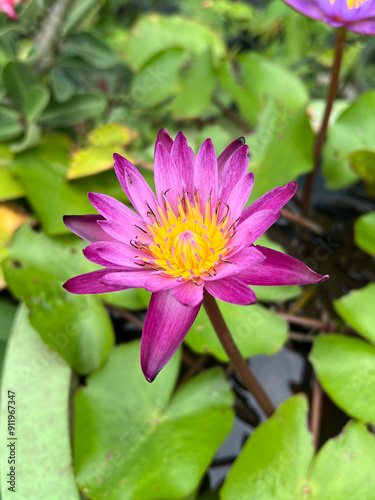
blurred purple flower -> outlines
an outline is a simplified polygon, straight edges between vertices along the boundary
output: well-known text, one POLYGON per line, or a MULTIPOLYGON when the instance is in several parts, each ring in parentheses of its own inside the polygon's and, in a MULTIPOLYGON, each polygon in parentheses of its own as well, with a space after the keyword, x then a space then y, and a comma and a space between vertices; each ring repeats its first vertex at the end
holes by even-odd
POLYGON ((26 0, 0 0, 0 12, 4 12, 9 18, 13 20, 17 20, 19 18, 18 17, 15 11, 15 6, 21 2, 26 0))
POLYGON ((375 0, 283 0, 298 11, 311 18, 323 21, 335 27, 343 27, 350 31, 367 35, 375 35, 375 0))
POLYGON ((196 158, 181 131, 172 141, 167 130, 163 129, 158 134, 155 147, 155 195, 136 168, 125 158, 115 153, 115 170, 120 183, 136 211, 104 194, 89 193, 90 202, 101 215, 65 216, 63 221, 71 231, 92 243, 83 250, 86 258, 105 268, 70 279, 64 286, 69 292, 81 294, 109 292, 132 288, 144 288, 153 293, 145 320, 141 346, 141 367, 148 381, 152 381, 176 351, 192 325, 202 304, 205 292, 230 303, 246 305, 256 303, 256 297, 249 285, 284 285, 316 283, 327 278, 314 272, 296 258, 253 244, 279 217, 281 208, 295 193, 297 186, 295 182, 272 190, 244 209, 253 185, 254 175, 248 172, 248 148, 242 139, 237 139, 217 158, 211 138, 202 143, 196 158))

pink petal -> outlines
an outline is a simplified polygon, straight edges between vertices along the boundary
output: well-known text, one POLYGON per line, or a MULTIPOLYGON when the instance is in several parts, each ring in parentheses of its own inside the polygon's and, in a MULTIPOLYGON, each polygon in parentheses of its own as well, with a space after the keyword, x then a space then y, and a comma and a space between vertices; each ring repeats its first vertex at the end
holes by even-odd
POLYGON ((169 153, 171 152, 173 141, 169 134, 168 130, 165 128, 161 128, 163 129, 160 129, 157 135, 155 143, 154 158, 155 156, 157 146, 159 143, 163 144, 163 145, 169 153))
POLYGON ((197 285, 195 284, 190 280, 173 289, 172 294, 180 303, 186 306, 194 307, 202 303, 203 299, 203 295, 204 289, 203 285, 197 285))
POLYGON ((193 194, 194 171, 195 163, 195 156, 192 148, 188 146, 186 138, 182 132, 178 132, 172 147, 171 152, 171 156, 184 183, 184 187, 188 193, 193 194))
POLYGON ((63 288, 67 290, 68 292, 78 294, 94 294, 112 292, 122 290, 126 288, 126 287, 119 285, 113 286, 107 285, 102 283, 101 280, 107 273, 111 272, 115 272, 115 269, 103 269, 77 276, 70 279, 63 285, 63 288))
POLYGON ((224 262, 218 265, 216 269, 217 272, 215 276, 210 276, 204 277, 204 281, 214 281, 228 276, 232 276, 241 273, 243 269, 245 269, 250 266, 252 266, 261 262, 265 259, 264 255, 257 249, 253 246, 249 247, 245 247, 238 251, 234 250, 233 253, 229 254, 224 258, 231 263, 224 262))
MULTIPOLYGON (((98 225, 100 226, 107 236, 107 240, 113 240, 118 241, 129 244, 131 240, 138 238, 138 241, 150 243, 153 241, 146 231, 142 229, 143 224, 139 222, 136 225, 128 220, 122 219, 121 221, 117 220, 102 220, 98 221, 98 225)), ((103 237, 102 240, 105 240, 103 237)))
POLYGON ((150 256, 144 252, 133 247, 120 242, 94 242, 83 250, 85 257, 89 260, 97 264, 109 267, 133 268, 140 269, 139 265, 135 263, 137 257, 147 258, 150 256))
POLYGON ((286 186, 282 187, 277 187, 270 191, 266 193, 255 201, 248 207, 244 211, 241 217, 241 221, 243 221, 259 210, 264 210, 266 209, 275 211, 279 211, 294 195, 297 189, 297 182, 289 182, 286 186))
POLYGON ((205 283, 205 287, 208 293, 221 300, 231 303, 242 305, 249 305, 255 303, 257 299, 253 291, 241 281, 234 277, 227 277, 222 279, 205 283))
POLYGON ((245 140, 242 136, 232 142, 220 155, 217 160, 219 177, 221 177, 222 173, 223 170, 226 163, 232 155, 236 151, 240 148, 245 144, 245 140))
POLYGON ((302 262, 295 258, 277 251, 261 246, 256 246, 266 258, 264 261, 241 272, 240 279, 244 282, 250 285, 263 285, 267 286, 290 285, 299 285, 310 284, 325 281, 330 277, 327 275, 323 276, 316 273, 302 262))
POLYGON ((167 364, 182 342, 193 323, 200 309, 200 304, 194 307, 185 306, 175 299, 170 291, 153 293, 146 316, 141 343, 141 367, 146 378, 149 382, 153 381, 161 369, 167 364))
POLYGON ((164 206, 164 200, 163 195, 164 193, 172 208, 176 213, 177 209, 178 196, 182 197, 182 178, 172 158, 163 145, 159 143, 156 148, 154 165, 155 173, 154 171, 155 187, 160 206, 164 206))
POLYGON ((235 234, 230 243, 234 245, 239 245, 240 248, 251 245, 253 243, 271 226, 277 221, 280 216, 280 213, 272 210, 261 210, 248 217, 244 222, 241 217, 239 224, 236 227, 235 234))
MULTIPOLYGON (((311 0, 283 0, 296 10, 309 17, 315 19, 319 20, 323 20, 326 14, 316 5, 315 1, 311 0)), ((329 0, 324 0, 328 4, 329 6, 329 0)), ((343 0, 336 0, 341 1, 343 0)))
POLYGON ((211 195, 212 204, 215 205, 217 198, 218 176, 217 160, 215 150, 211 140, 208 138, 202 144, 198 152, 195 165, 194 176, 194 190, 198 190, 202 208, 204 209, 206 203, 211 195))
POLYGON ((64 224, 68 229, 81 238, 85 240, 90 242, 103 241, 113 241, 114 238, 101 229, 100 225, 97 223, 104 220, 102 216, 94 214, 95 215, 84 215, 80 216, 68 215, 63 217, 64 224))
POLYGON ((91 203, 94 207, 101 215, 107 219, 120 221, 120 223, 124 222, 127 224, 140 225, 142 222, 138 214, 125 205, 114 198, 104 194, 96 193, 88 193, 88 197, 91 203))
POLYGON ((362 20, 352 23, 346 25, 345 27, 350 31, 361 34, 368 35, 375 35, 375 18, 371 18, 373 19, 366 19, 362 20))
POLYGON ((250 196, 254 182, 254 174, 250 172, 240 179, 234 187, 231 192, 227 200, 227 203, 230 208, 230 218, 232 223, 236 221, 241 215, 244 207, 250 196))
POLYGON ((156 214, 156 197, 155 195, 139 171, 129 161, 118 154, 114 154, 115 164, 115 169, 121 185, 133 206, 145 221, 150 221, 149 217, 152 210, 156 214))
POLYGON ((231 192, 238 182, 247 174, 249 162, 249 156, 248 158, 249 149, 247 145, 243 145, 233 153, 225 164, 219 178, 219 192, 218 197, 226 202, 231 192))
POLYGON ((138 271, 128 271, 112 273, 108 273, 103 279, 103 283, 114 286, 117 285, 124 285, 128 288, 144 288, 149 291, 153 292, 157 292, 170 289, 181 285, 181 283, 169 277, 163 276, 149 270, 144 270, 142 269, 138 271))

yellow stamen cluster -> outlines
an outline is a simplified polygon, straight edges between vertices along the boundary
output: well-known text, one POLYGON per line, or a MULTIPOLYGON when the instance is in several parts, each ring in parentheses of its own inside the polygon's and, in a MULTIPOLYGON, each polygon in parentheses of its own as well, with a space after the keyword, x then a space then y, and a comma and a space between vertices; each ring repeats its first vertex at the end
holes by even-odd
POLYGON ((220 262, 225 261, 225 257, 231 249, 229 242, 234 233, 233 223, 231 225, 228 215, 229 208, 225 206, 224 215, 220 214, 220 202, 213 211, 210 200, 207 202, 203 216, 200 206, 199 197, 197 193, 193 204, 186 195, 178 201, 178 213, 174 212, 169 203, 165 200, 165 212, 158 206, 158 214, 151 213, 154 220, 152 224, 147 225, 147 230, 154 243, 142 245, 142 249, 148 253, 150 257, 142 260, 141 265, 160 271, 164 275, 177 279, 186 280, 191 279, 195 280, 202 275, 216 275, 216 267, 220 262))
MULTIPOLYGON (((361 5, 362 4, 368 0, 346 0, 347 2, 348 8, 351 9, 360 7, 361 5)), ((330 2, 332 5, 338 0, 330 0, 330 2)))

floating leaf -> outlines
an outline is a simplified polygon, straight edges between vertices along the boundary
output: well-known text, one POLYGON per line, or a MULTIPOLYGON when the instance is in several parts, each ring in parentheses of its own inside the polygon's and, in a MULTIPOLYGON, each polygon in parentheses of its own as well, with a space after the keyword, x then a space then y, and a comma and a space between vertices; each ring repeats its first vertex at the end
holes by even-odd
POLYGON ((290 110, 298 111, 302 106, 308 102, 308 93, 302 81, 293 73, 274 62, 260 55, 253 52, 242 53, 238 57, 238 62, 240 70, 240 77, 244 84, 245 89, 256 96, 261 101, 267 102, 270 96, 284 105, 290 110))
POLYGON ((28 121, 33 121, 39 118, 41 113, 47 105, 49 100, 49 93, 46 88, 38 84, 35 73, 30 66, 24 63, 10 61, 3 69, 3 83, 8 96, 13 99, 20 111, 24 113, 28 121))
POLYGON ((375 347, 361 340, 343 335, 319 335, 314 342, 313 348, 309 358, 324 389, 334 402, 348 414, 367 422, 375 423, 375 395, 374 391, 375 377, 375 347))
POLYGON ((361 422, 350 421, 344 428, 344 432, 335 438, 329 440, 321 449, 313 461, 307 484, 304 489, 311 500, 329 500, 334 499, 352 500, 357 498, 363 500, 371 500, 373 496, 375 480, 375 442, 374 437, 361 422))
MULTIPOLYGON (((78 150, 73 153, 71 158, 70 167, 67 175, 67 179, 71 180, 93 175, 113 168, 113 154, 115 150, 112 146, 103 148, 104 147, 96 147, 92 146, 87 148, 78 150)), ((128 157, 123 147, 117 146, 116 152, 124 156, 128 157)))
POLYGON ((113 168, 113 153, 115 152, 127 157, 128 161, 133 161, 131 157, 125 151, 124 146, 130 144, 130 142, 137 138, 137 132, 129 128, 122 125, 113 123, 102 126, 93 130, 90 134, 88 138, 92 146, 73 152, 67 177, 69 179, 75 179, 99 173, 113 168))
POLYGON ((8 96, 16 103, 21 110, 25 110, 30 104, 30 90, 34 88, 37 84, 36 75, 30 66, 26 64, 18 62, 11 61, 3 68, 3 83, 8 96))
MULTIPOLYGON (((279 350, 283 345, 287 338, 287 326, 284 320, 267 309, 259 305, 241 306, 224 302, 218 300, 217 302, 235 342, 241 353, 246 358, 258 354, 271 354, 279 350)), ((202 307, 197 317, 185 340, 191 349, 199 353, 208 353, 212 354, 221 361, 228 361, 228 358, 220 342, 204 309, 202 307)))
POLYGON ((282 105, 270 100, 260 117, 257 130, 253 137, 250 149, 252 154, 252 167, 255 177, 254 187, 251 196, 252 201, 271 189, 296 179, 299 175, 311 171, 313 164, 312 153, 313 135, 306 111, 302 109, 292 112, 282 105))
MULTIPOLYGON (((28 216, 22 207, 15 205, 2 203, 4 204, 0 204, 0 264, 5 259, 8 253, 10 242, 15 231, 28 220, 28 216)), ((1 266, 0 267, 0 290, 6 288, 6 284, 1 266)))
POLYGON ((32 122, 28 124, 24 137, 20 141, 10 144, 10 150, 14 153, 18 153, 32 148, 40 143, 42 133, 41 128, 38 124, 32 122))
POLYGON ((54 127, 62 127, 76 125, 101 114, 104 110, 106 106, 106 99, 100 95, 87 93, 73 96, 72 98, 65 102, 60 103, 52 102, 43 113, 41 117, 41 121, 45 126, 54 127))
POLYGON ((307 430, 307 402, 302 396, 297 395, 282 403, 271 418, 257 428, 247 442, 228 475, 219 497, 223 500, 269 500, 273 499, 292 500, 329 500, 333 499, 348 500, 358 499, 371 500, 373 496, 375 477, 375 439, 363 423, 350 421, 338 437, 328 440, 313 459, 312 435, 307 430))
MULTIPOLYGON (((68 412, 70 396, 72 373, 70 368, 59 356, 44 345, 37 333, 30 325, 25 305, 21 305, 18 311, 6 354, 3 376, 3 387, 1 405, 1 422, 8 421, 8 389, 15 393, 16 422, 15 426, 16 450, 16 495, 31 500, 79 500, 79 494, 77 490, 73 472, 69 428, 70 417, 68 412)), ((9 472, 8 456, 3 452, 1 466, 3 476, 2 485, 2 498, 9 499, 13 493, 8 491, 8 485, 5 480, 5 471, 9 472)), ((3 442, 5 442, 4 436, 8 429, 3 425, 3 442)), ((12 441, 7 439, 8 445, 12 441)))
POLYGON ((15 199, 24 196, 25 192, 23 187, 18 180, 14 174, 12 170, 12 166, 13 154, 10 150, 8 146, 0 144, 0 201, 5 201, 15 199))
POLYGON ((46 344, 53 350, 57 352, 79 373, 85 374, 99 367, 112 348, 114 341, 112 324, 103 306, 95 296, 70 294, 62 288, 62 284, 71 277, 92 270, 91 265, 77 251, 81 246, 59 244, 41 233, 35 233, 27 225, 16 233, 9 251, 9 256, 3 263, 3 270, 10 290, 16 297, 24 299, 30 310, 30 320, 32 325, 39 333, 46 344))
POLYGON ((355 223, 354 228, 354 239, 356 244, 363 250, 367 252, 372 255, 375 255, 375 211, 366 214, 358 218, 355 223))
POLYGON ((323 173, 327 183, 327 187, 331 189, 340 189, 349 186, 358 180, 358 174, 353 171, 350 162, 350 154, 358 150, 373 150, 374 146, 374 128, 373 119, 375 112, 375 91, 371 91, 363 94, 346 109, 338 118, 328 132, 328 139, 323 150, 323 173))
POLYGON ((185 62, 189 59, 189 53, 178 48, 174 48, 156 54, 135 76, 133 79, 130 92, 132 106, 150 107, 159 105, 176 94, 180 87, 180 71, 185 62))
POLYGON ((125 54, 128 64, 134 71, 138 71, 154 56, 160 52, 173 48, 182 48, 191 53, 197 55, 203 53, 209 48, 212 52, 214 64, 224 56, 225 52, 225 47, 221 39, 214 31, 198 22, 193 20, 176 15, 172 16, 161 16, 157 14, 152 14, 147 16, 143 16, 133 27, 127 43, 125 47, 125 54))
POLYGON ((310 464, 314 453, 311 435, 308 431, 306 423, 307 415, 307 400, 301 395, 297 395, 282 403, 271 418, 256 429, 248 440, 228 474, 221 492, 221 500, 269 500, 273 499, 292 500, 303 499, 302 491, 306 480, 310 464))
POLYGON ((66 175, 68 168, 68 152, 72 142, 66 136, 54 134, 43 137, 39 146, 33 149, 16 155, 14 161, 15 171, 26 191, 29 200, 47 232, 51 234, 59 234, 69 232, 63 223, 62 216, 70 212, 78 215, 92 212, 92 208, 85 191, 76 189, 67 182, 66 175))
POLYGON ((103 125, 91 131, 88 137, 89 142, 94 146, 99 147, 103 147, 116 146, 120 145, 127 146, 133 141, 138 138, 138 132, 132 129, 121 124, 113 123, 108 123, 110 124, 103 125))
POLYGON ((0 381, 2 374, 2 368, 5 351, 8 340, 16 311, 16 306, 12 303, 8 301, 4 300, 0 300, 0 326, 1 324, 0 333, 0 381))
POLYGON ((50 97, 49 91, 44 87, 40 86, 33 88, 29 91, 28 100, 25 109, 25 114, 28 121, 31 122, 38 120, 41 114, 46 107, 49 101, 50 97))
POLYGON ((53 68, 51 71, 51 78, 52 90, 53 96, 56 102, 61 103, 68 101, 75 93, 76 89, 75 85, 69 75, 64 69, 60 68, 53 68))
POLYGON ((87 385, 78 391, 75 402, 75 466, 77 481, 84 494, 95 500, 106 498, 110 500, 143 500, 172 499, 184 497, 195 490, 220 444, 231 429, 233 418, 231 393, 220 369, 210 370, 194 378, 183 386, 171 397, 172 391, 178 375, 180 355, 175 356, 163 370, 153 384, 149 384, 142 374, 139 363, 140 341, 134 341, 115 348, 105 365, 88 379, 87 385))
POLYGON ((67 39, 62 51, 62 55, 68 57, 77 56, 81 58, 94 68, 103 69, 109 69, 114 67, 118 62, 116 57, 109 47, 100 39, 88 32, 78 32, 70 35, 67 39))
POLYGON ((354 290, 334 302, 334 306, 339 315, 352 327, 362 335, 373 343, 375 344, 375 330, 374 315, 375 293, 375 283, 370 283, 366 286, 358 290, 354 290))
POLYGON ((21 118, 20 113, 13 109, 2 105, 0 107, 0 142, 6 142, 15 138, 19 137, 22 132, 23 132, 24 128, 21 122, 21 118))
POLYGON ((215 74, 211 59, 210 52, 206 51, 198 56, 196 60, 182 79, 179 93, 175 99, 172 106, 172 116, 177 120, 191 119, 200 117, 211 105, 211 99, 215 86, 215 74))

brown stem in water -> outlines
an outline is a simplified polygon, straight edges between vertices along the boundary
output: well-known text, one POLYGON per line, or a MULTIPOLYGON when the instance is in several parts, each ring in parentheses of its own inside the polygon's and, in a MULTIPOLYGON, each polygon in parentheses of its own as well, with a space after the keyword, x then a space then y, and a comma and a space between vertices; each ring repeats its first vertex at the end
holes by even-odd
POLYGON ((319 442, 321 419, 321 412, 323 397, 323 391, 318 380, 316 378, 314 384, 312 395, 311 407, 310 424, 310 428, 313 435, 314 445, 316 452, 319 446, 319 442))
POLYGON ((327 96, 325 112, 322 124, 316 138, 313 152, 314 168, 312 172, 308 175, 305 186, 303 203, 302 207, 304 216, 308 217, 309 213, 311 197, 317 170, 318 170, 323 146, 326 139, 327 128, 334 101, 337 93, 340 69, 345 45, 346 35, 346 28, 338 28, 336 35, 335 53, 333 66, 331 72, 331 78, 327 96))
POLYGON ((233 365, 240 376, 245 386, 255 398, 267 416, 271 416, 274 411, 274 407, 269 398, 261 386, 238 349, 232 337, 214 297, 207 293, 205 296, 203 304, 210 320, 223 347, 233 365))

